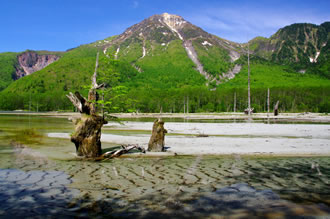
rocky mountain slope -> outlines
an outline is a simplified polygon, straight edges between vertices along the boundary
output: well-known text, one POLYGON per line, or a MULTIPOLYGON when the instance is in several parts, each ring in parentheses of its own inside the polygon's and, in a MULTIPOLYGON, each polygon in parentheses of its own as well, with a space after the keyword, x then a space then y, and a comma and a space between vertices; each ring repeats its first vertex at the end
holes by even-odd
POLYGON ((0 53, 0 91, 7 87, 11 83, 20 78, 24 76, 29 75, 46 67, 50 64, 56 61, 61 57, 63 53, 61 52, 37 51, 32 51, 28 50, 21 53, 0 53))
MULTIPOLYGON (((258 37, 250 41, 250 49, 257 55, 279 64, 286 64, 293 65, 295 69, 303 73, 307 70, 312 67, 329 63, 330 27, 330 22, 326 22, 320 25, 309 24, 305 23, 301 24, 294 24, 282 28, 269 38, 258 37)), ((329 69, 328 70, 328 76, 330 76, 329 69)))
POLYGON ((22 53, 17 56, 17 60, 18 62, 16 68, 16 72, 14 76, 16 80, 17 79, 26 75, 29 75, 46 67, 50 64, 56 61, 60 58, 58 55, 52 54, 38 54, 37 52, 31 51, 27 51, 22 53))
MULTIPOLYGON (((239 44, 228 41, 207 33, 200 28, 190 23, 179 16, 166 13, 159 15, 155 15, 129 28, 123 33, 111 41, 104 41, 104 47, 103 51, 107 56, 111 56, 117 59, 125 60, 131 63, 134 67, 140 71, 144 71, 151 65, 150 62, 153 62, 152 57, 166 55, 171 51, 173 44, 182 51, 185 51, 185 58, 189 58, 195 68, 208 82, 215 81, 219 83, 224 80, 232 77, 240 71, 240 66, 232 64, 240 57, 241 48, 239 44)), ((169 65, 172 63, 164 63, 163 64, 169 65)))

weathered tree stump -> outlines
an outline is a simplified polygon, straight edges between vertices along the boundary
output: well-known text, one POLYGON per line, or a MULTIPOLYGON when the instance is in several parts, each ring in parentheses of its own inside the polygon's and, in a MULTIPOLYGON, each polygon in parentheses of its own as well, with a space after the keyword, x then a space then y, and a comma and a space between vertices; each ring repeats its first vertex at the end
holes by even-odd
POLYGON ((75 144, 76 148, 77 155, 86 157, 91 158, 100 156, 102 153, 100 137, 101 139, 101 129, 103 125, 107 123, 101 116, 95 115, 90 115, 82 114, 81 118, 76 121, 75 132, 71 136, 71 141, 75 144))
POLYGON ((278 109, 279 105, 279 100, 278 100, 274 107, 274 116, 277 116, 279 113, 278 109))
POLYGON ((97 55, 95 71, 92 77, 92 86, 88 94, 88 99, 82 97, 78 91, 74 94, 70 92, 67 96, 75 107, 76 107, 81 114, 81 118, 75 121, 76 126, 75 131, 71 136, 71 141, 76 145, 76 151, 78 156, 83 156, 89 158, 94 158, 100 156, 102 153, 100 137, 101 139, 101 129, 103 125, 107 123, 101 115, 100 117, 97 113, 96 103, 98 99, 98 95, 96 90, 103 87, 105 85, 97 85, 96 81, 98 62, 98 55, 97 55))
POLYGON ((164 123, 162 120, 158 119, 156 119, 153 125, 151 138, 150 138, 148 146, 148 151, 157 152, 161 152, 166 150, 164 148, 165 144, 165 135, 167 132, 167 131, 164 127, 164 123))

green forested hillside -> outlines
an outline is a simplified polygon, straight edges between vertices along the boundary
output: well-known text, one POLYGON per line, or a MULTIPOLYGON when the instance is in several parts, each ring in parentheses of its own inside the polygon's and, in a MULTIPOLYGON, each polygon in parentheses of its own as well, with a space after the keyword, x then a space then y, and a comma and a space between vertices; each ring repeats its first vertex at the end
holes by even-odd
MULTIPOLYGON (((14 82, 6 89, 1 94, 0 105, 2 109, 12 110, 17 109, 28 109, 31 101, 31 107, 34 111, 38 108, 38 110, 58 110, 73 109, 66 96, 71 90, 72 92, 79 91, 86 95, 87 90, 86 86, 90 84, 91 80, 91 76, 94 72, 96 55, 99 50, 99 48, 88 45, 85 46, 81 46, 64 54, 60 61, 53 63, 42 70, 28 76, 26 76, 14 82)), ((111 67, 114 71, 121 72, 119 82, 126 82, 138 72, 128 64, 119 61, 115 63, 112 63, 111 67)), ((100 61, 105 58, 101 53, 100 61)), ((103 69, 101 65, 99 69, 103 69)))
POLYGON ((0 101, 1 108, 10 110, 19 109, 28 109, 29 105, 29 100, 32 99, 33 105, 36 109, 37 105, 40 110, 46 110, 68 108, 68 104, 66 100, 65 93, 72 89, 80 89, 85 84, 87 84, 93 71, 93 66, 95 62, 96 49, 86 47, 82 47, 70 51, 62 57, 60 62, 56 62, 48 66, 42 70, 31 75, 23 77, 11 84, 1 94, 2 97, 0 101))
MULTIPOLYGON (((184 107, 189 108, 189 112, 218 112, 234 110, 234 96, 236 96, 236 111, 243 111, 247 106, 247 66, 246 45, 240 45, 214 36, 207 33, 179 17, 168 15, 153 16, 127 29, 123 34, 78 47, 60 54, 61 58, 43 69, 14 82, 11 74, 15 71, 16 53, 6 53, 0 54, 0 91, 0 110, 14 110, 18 109, 47 111, 52 110, 75 110, 65 95, 71 92, 79 91, 86 96, 91 76, 94 71, 97 51, 100 55, 99 66, 99 83, 107 83, 107 89, 112 91, 106 95, 106 101, 112 104, 111 112, 130 112, 134 111, 145 112, 184 112, 184 107), (232 79, 216 80, 235 66, 242 66, 240 72, 232 79), (191 57, 192 52, 196 55, 203 69, 202 73, 197 67, 196 62, 191 57), (168 16, 173 20, 167 21, 168 16)), ((252 105, 258 113, 266 110, 267 88, 271 91, 271 106, 279 99, 281 111, 296 112, 310 111, 317 112, 330 112, 329 47, 330 43, 325 43, 324 39, 329 39, 329 21, 320 26, 303 24, 285 27, 269 39, 265 38, 256 38, 250 42, 250 48, 254 53, 251 58, 251 83, 252 105), (310 41, 311 55, 316 51, 320 52, 315 62, 310 62, 300 50, 305 45, 307 49, 310 41), (305 34, 305 38, 300 40, 301 30, 305 34), (308 60, 307 65, 300 60, 308 60), (290 44, 287 51, 285 44, 290 44), (313 40, 306 39, 313 36, 313 40), (307 68, 300 72, 302 67, 307 68)))
POLYGON ((200 61, 203 65, 204 66, 204 70, 216 78, 218 75, 222 75, 222 73, 228 72, 230 69, 234 67, 233 63, 231 63, 231 62, 228 51, 222 48, 208 45, 203 45, 203 39, 200 39, 193 42, 194 47, 198 55, 200 61))
POLYGON ((0 53, 0 91, 1 91, 6 88, 9 84, 11 84, 14 80, 13 74, 15 73, 15 66, 17 62, 16 56, 17 58, 17 53, 13 53, 7 52, 9 53, 0 53))
POLYGON ((139 59, 135 64, 142 69, 142 72, 137 75, 128 85, 129 87, 156 88, 163 89, 176 88, 180 88, 186 85, 202 85, 206 83, 205 78, 197 72, 194 68, 194 63, 187 57, 186 52, 181 45, 183 43, 178 40, 174 40, 168 45, 166 49, 162 46, 157 44, 153 44, 153 54, 147 55, 142 59, 139 59))
MULTIPOLYGON (((210 112, 233 111, 235 92, 237 101, 236 106, 238 111, 243 111, 247 106, 247 68, 244 56, 236 62, 244 65, 241 72, 233 79, 223 84, 220 84, 216 90, 210 90, 205 84, 205 79, 189 67, 190 63, 187 67, 190 71, 175 72, 175 63, 180 64, 174 57, 161 55, 150 63, 146 60, 136 63, 146 71, 140 73, 127 62, 118 60, 112 64, 111 68, 121 76, 120 83, 127 88, 127 92, 121 98, 120 103, 125 102, 120 111, 131 109, 142 112, 183 112, 185 102, 189 102, 189 112, 210 112), (189 77, 189 73, 195 75, 195 77, 189 77), (122 101, 128 99, 133 101, 122 101)), ((23 78, 11 84, 6 90, 1 93, 0 106, 8 110, 21 109, 28 110, 30 101, 32 110, 59 110, 73 110, 72 106, 65 96, 69 91, 79 91, 87 95, 84 86, 90 85, 90 78, 94 70, 95 60, 97 51, 96 47, 82 46, 65 54, 59 62, 53 63, 43 70, 23 78)), ((280 110, 285 111, 328 111, 330 101, 329 97, 330 89, 329 80, 316 75, 297 73, 291 67, 278 65, 252 58, 251 65, 252 106, 259 112, 266 110, 267 87, 271 92, 271 104, 280 99, 280 110)), ((102 60, 109 60, 105 56, 101 56, 99 70, 102 71, 102 60)))
MULTIPOLYGON (((294 112, 299 111, 328 111, 330 106, 330 80, 318 75, 312 74, 305 74, 296 72, 293 68, 289 66, 277 65, 267 61, 263 61, 258 58, 252 58, 251 65, 251 78, 252 100, 252 106, 258 111, 265 111, 267 103, 267 89, 270 88, 272 106, 278 100, 280 100, 280 106, 281 110, 294 112)), ((218 92, 230 93, 229 96, 236 92, 239 103, 239 106, 246 106, 247 88, 247 65, 244 65, 240 73, 233 79, 224 84, 218 88, 218 92)), ((228 106, 234 100, 232 99, 227 102, 228 106)), ((241 60, 246 58, 242 57, 241 60)))
POLYGON ((293 24, 282 28, 269 38, 258 37, 250 41, 250 48, 254 53, 256 55, 264 58, 278 64, 284 64, 292 66, 297 71, 299 71, 322 75, 330 79, 329 57, 330 51, 329 49, 330 45, 330 22, 326 22, 320 25, 304 23, 298 24, 293 24))
MULTIPOLYGON (((278 99, 280 102, 280 111, 297 112, 311 111, 318 112, 327 112, 330 108, 330 81, 317 75, 302 74, 295 72, 288 66, 282 66, 266 63, 260 63, 252 61, 251 68, 251 82, 252 104, 256 112, 260 112, 267 111, 267 89, 270 88, 271 98, 271 109, 278 99)), ((142 86, 136 89, 132 89, 128 95, 136 100, 137 104, 135 108, 145 112, 158 112, 161 110, 167 112, 183 112, 184 105, 189 97, 189 112, 213 112, 234 111, 234 96, 236 92, 236 111, 243 111, 247 106, 247 66, 245 65, 240 73, 233 79, 225 83, 218 86, 216 90, 210 90, 207 86, 189 85, 178 88, 171 88, 165 89, 147 88, 142 86)))

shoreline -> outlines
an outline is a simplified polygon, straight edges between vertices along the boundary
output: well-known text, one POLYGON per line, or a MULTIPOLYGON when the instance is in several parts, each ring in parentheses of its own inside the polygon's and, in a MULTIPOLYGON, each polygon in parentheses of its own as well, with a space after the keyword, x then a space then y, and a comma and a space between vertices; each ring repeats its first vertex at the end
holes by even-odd
MULTIPOLYGON (((286 121, 307 122, 311 122, 330 123, 330 115, 323 113, 311 113, 307 112, 301 113, 281 113, 277 116, 275 116, 271 113, 255 113, 250 116, 246 115, 242 112, 222 112, 220 113, 181 113, 111 113, 110 115, 116 117, 120 119, 137 119, 152 118, 175 119, 198 120, 251 120, 263 120, 267 119, 272 120, 286 121)), ((76 112, 35 112, 13 111, 0 111, 0 115, 27 115, 46 116, 68 118, 72 117, 75 118, 80 116, 80 113, 76 112)))
MULTIPOLYGON (((169 131, 165 138, 165 146, 169 155, 231 155, 236 154, 243 155, 290 155, 294 156, 307 155, 323 155, 327 156, 330 155, 330 136, 327 134, 330 129, 330 125, 324 124, 274 124, 252 123, 199 123, 167 122, 164 127, 169 131), (201 133, 209 137, 196 137, 201 133)), ((151 134, 152 122, 145 122, 127 121, 123 124, 118 124, 110 123, 106 125, 107 129, 103 132, 101 139, 102 143, 107 143, 119 145, 136 144, 147 149, 149 140, 151 134)), ((68 133, 49 133, 48 137, 69 139, 70 137, 68 133)), ((156 155, 166 155, 164 154, 153 154, 156 155)))
MULTIPOLYGON (((252 115, 250 120, 248 116, 241 113, 220 113, 176 114, 139 114, 124 113, 119 114, 111 114, 122 119, 122 123, 110 122, 102 128, 102 142, 105 145, 118 145, 137 144, 147 149, 154 118, 165 118, 165 127, 168 131, 165 140, 165 145, 168 149, 168 155, 171 156, 175 154, 180 155, 236 155, 234 154, 253 156, 330 156, 330 116, 325 114, 313 113, 302 114, 296 113, 290 113, 282 114, 270 123, 262 120, 273 117, 267 117, 267 113, 261 113, 252 115), (297 119, 305 121, 307 123, 298 123, 297 119), (205 135, 205 137, 198 137, 201 135, 205 135)), ((80 113, 70 113, 54 112, 40 113, 0 112, 0 115, 11 115, 12 118, 23 116, 28 119, 29 115, 44 117, 47 121, 50 117, 56 118, 61 118, 62 123, 69 124, 67 120, 73 117, 79 117, 80 113)), ((48 137, 56 139, 70 139, 71 126, 66 128, 63 132, 48 132, 48 137)))

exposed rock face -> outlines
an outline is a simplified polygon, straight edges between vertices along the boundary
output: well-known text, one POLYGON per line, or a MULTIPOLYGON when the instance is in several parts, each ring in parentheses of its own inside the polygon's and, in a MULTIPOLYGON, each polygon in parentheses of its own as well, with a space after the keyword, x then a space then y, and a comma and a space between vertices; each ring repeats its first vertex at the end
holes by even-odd
POLYGON ((17 57, 18 61, 18 65, 16 69, 16 78, 14 79, 18 79, 26 75, 29 75, 44 68, 50 64, 58 60, 59 58, 60 57, 52 54, 39 55, 38 53, 32 51, 28 51, 21 54, 17 57))
POLYGON ((210 78, 210 75, 206 72, 204 71, 203 66, 198 59, 198 56, 193 46, 191 41, 185 41, 183 44, 185 49, 187 53, 189 58, 194 62, 197 67, 197 69, 200 73, 200 74, 204 75, 205 78, 208 79, 210 78))
POLYGON ((227 72, 222 75, 218 76, 220 77, 220 81, 217 81, 217 84, 219 84, 226 80, 232 79, 236 76, 235 75, 239 73, 242 67, 241 65, 236 64, 234 67, 234 68, 227 72))
POLYGON ((165 23, 171 30, 172 31, 177 34, 180 39, 183 40, 183 38, 179 32, 179 28, 180 30, 186 22, 187 23, 182 17, 175 15, 171 15, 167 13, 165 13, 161 15, 161 17, 160 21, 165 23))

